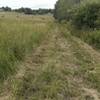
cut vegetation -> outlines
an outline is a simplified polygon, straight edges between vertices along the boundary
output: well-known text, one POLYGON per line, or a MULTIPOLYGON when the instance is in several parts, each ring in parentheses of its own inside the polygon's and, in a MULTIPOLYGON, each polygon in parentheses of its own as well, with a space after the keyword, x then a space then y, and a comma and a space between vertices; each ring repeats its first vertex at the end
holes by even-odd
MULTIPOLYGON (((1 71, 5 73, 11 74, 12 70, 10 70, 10 68, 17 69, 15 74, 7 79, 3 82, 5 84, 1 84, 2 88, 0 90, 0 100, 66 100, 100 100, 100 56, 99 52, 95 51, 92 47, 83 42, 79 39, 71 35, 69 30, 66 27, 66 25, 55 23, 54 19, 50 16, 32 16, 18 15, 10 13, 11 14, 6 15, 5 13, 5 18, 0 18, 5 21, 1 22, 1 26, 5 25, 6 29, 1 28, 2 30, 1 36, 2 36, 1 40, 7 44, 2 43, 2 47, 6 47, 0 52, 5 52, 4 50, 9 50, 11 47, 11 53, 14 57, 14 61, 12 60, 10 61, 8 56, 7 60, 10 64, 14 62, 15 63, 17 62, 21 60, 20 57, 24 58, 21 64, 17 64, 14 68, 14 64, 11 66, 6 65, 7 70, 3 69, 5 71, 1 71), (14 48, 16 48, 17 52, 21 52, 16 55, 13 52, 14 48), (24 54, 24 56, 20 56, 24 54), (18 17, 15 16, 20 16, 18 17)), ((7 52, 3 54, 11 54, 7 52)), ((1 66, 0 66, 1 68, 5 68, 1 66)))
POLYGON ((57 19, 54 19, 52 15, 28 15, 11 12, 0 12, 0 100, 100 100, 100 42, 100 2, 97 0, 92 0, 91 2, 83 0, 59 0, 56 5, 54 12, 54 17, 57 19), (67 6, 66 8, 66 4, 68 4, 67 6))

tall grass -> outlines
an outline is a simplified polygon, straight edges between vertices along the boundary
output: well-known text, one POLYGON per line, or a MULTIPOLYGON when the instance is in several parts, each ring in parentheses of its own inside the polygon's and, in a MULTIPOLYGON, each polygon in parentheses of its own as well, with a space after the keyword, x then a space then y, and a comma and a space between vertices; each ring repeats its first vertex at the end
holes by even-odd
POLYGON ((31 52, 32 48, 37 46, 44 36, 49 30, 49 24, 47 27, 47 22, 45 21, 49 18, 47 16, 41 17, 43 16, 36 16, 38 17, 30 16, 21 15, 14 13, 6 13, 2 12, 4 13, 0 13, 0 81, 1 81, 7 78, 7 76, 13 74, 16 70, 17 68, 15 66, 18 62, 24 59, 25 55, 29 52, 31 52))
POLYGON ((79 37, 80 38, 87 43, 97 50, 100 50, 100 30, 87 30, 89 31, 85 30, 81 30, 73 29, 75 30, 71 29, 72 30, 72 34, 75 36, 79 37))
MULTIPOLYGON (((85 41, 94 47, 98 49, 100 49, 100 30, 95 30, 97 31, 92 31, 91 33, 91 31, 86 33, 86 32, 81 33, 83 34, 83 40, 85 41)), ((81 36, 81 38, 82 38, 82 37, 81 36)))

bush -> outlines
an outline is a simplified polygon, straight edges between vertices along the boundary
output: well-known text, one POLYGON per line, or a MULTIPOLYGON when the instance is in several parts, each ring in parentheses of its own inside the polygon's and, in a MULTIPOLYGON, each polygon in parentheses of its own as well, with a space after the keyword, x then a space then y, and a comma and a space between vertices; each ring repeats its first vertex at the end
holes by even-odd
POLYGON ((81 3, 79 2, 84 0, 58 0, 55 6, 54 15, 55 19, 59 20, 57 21, 67 20, 68 21, 72 18, 73 14, 73 13, 71 9, 77 5, 81 3))
POLYGON ((92 46, 98 49, 100 49, 100 31, 98 30, 96 31, 95 31, 88 33, 88 35, 84 38, 86 42, 90 44, 90 45, 94 45, 92 46))
POLYGON ((76 10, 72 21, 75 26, 80 29, 81 28, 94 28, 92 29, 96 28, 100 28, 100 2, 95 2, 97 1, 93 2, 82 2, 79 7, 78 6, 76 10))

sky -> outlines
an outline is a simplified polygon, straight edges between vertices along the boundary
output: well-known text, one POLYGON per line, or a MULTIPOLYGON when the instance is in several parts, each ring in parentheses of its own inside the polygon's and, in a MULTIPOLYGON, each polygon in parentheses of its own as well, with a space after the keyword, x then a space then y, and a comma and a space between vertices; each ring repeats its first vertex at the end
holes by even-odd
POLYGON ((17 8, 24 7, 28 7, 33 9, 44 8, 54 8, 54 6, 57 0, 0 0, 0 7, 4 6, 8 6, 14 9, 17 8))

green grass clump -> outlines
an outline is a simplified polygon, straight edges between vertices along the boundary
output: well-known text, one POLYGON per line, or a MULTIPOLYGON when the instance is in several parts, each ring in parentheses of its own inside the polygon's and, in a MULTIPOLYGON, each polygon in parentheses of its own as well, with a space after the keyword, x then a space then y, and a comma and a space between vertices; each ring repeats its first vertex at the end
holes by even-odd
POLYGON ((47 27, 47 23, 46 21, 48 18, 48 16, 44 16, 43 18, 40 16, 35 17, 33 16, 28 16, 22 15, 15 13, 7 13, 1 12, 0 15, 0 80, 2 80, 6 79, 8 75, 10 75, 15 72, 16 68, 14 65, 20 61, 24 59, 25 55, 29 52, 31 52, 34 47, 36 47, 44 36, 45 33, 49 33, 48 32, 50 28, 49 24, 47 27))
POLYGON ((36 72, 32 73, 26 73, 26 78, 25 76, 22 82, 22 84, 21 82, 19 86, 18 84, 18 89, 16 91, 16 100, 18 99, 21 100, 26 100, 24 99, 31 100, 63 100, 67 98, 68 99, 74 97, 81 94, 80 93, 78 87, 76 87, 76 83, 74 83, 71 81, 67 79, 66 73, 63 73, 65 69, 64 70, 60 70, 54 66, 53 66, 47 65, 49 66, 43 66, 43 68, 39 68, 36 72), (78 89, 77 90, 77 91, 74 90, 78 89))
POLYGON ((95 48, 100 49, 100 31, 98 30, 96 31, 95 31, 87 33, 88 36, 84 38, 85 41, 91 45, 93 45, 95 48))

